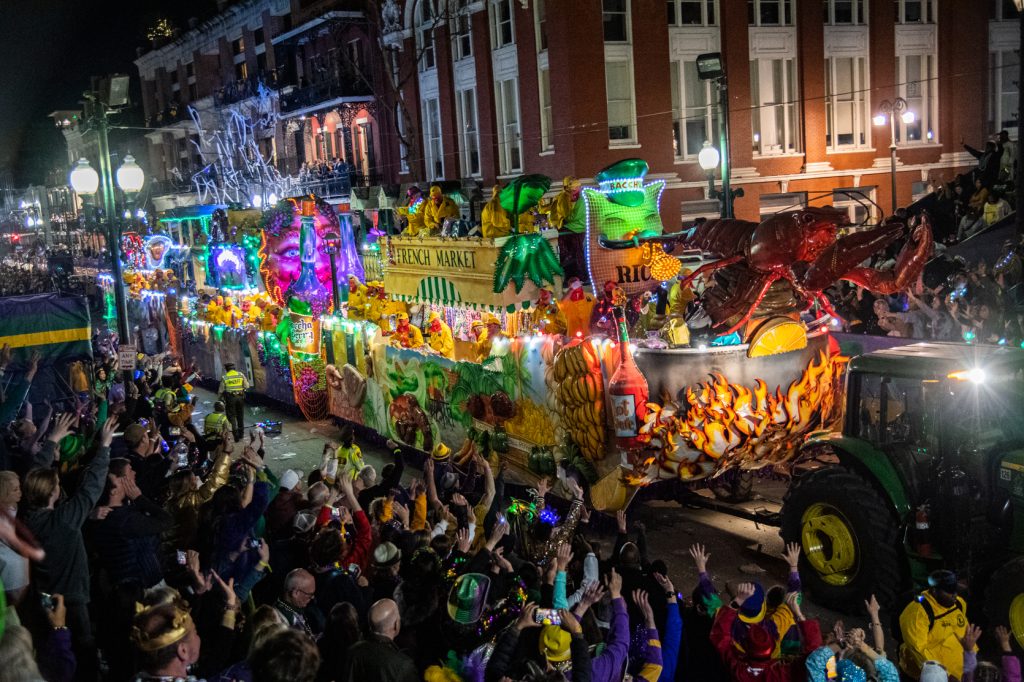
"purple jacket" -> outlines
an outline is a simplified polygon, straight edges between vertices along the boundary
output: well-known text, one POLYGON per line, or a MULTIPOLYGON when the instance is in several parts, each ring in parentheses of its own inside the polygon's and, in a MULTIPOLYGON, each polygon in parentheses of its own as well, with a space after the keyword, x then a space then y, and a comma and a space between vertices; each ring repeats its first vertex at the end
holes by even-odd
POLYGON ((623 598, 619 597, 612 600, 612 613, 608 635, 604 651, 597 657, 593 659, 591 682, 617 682, 622 679, 629 645, 629 622, 626 604, 623 598))

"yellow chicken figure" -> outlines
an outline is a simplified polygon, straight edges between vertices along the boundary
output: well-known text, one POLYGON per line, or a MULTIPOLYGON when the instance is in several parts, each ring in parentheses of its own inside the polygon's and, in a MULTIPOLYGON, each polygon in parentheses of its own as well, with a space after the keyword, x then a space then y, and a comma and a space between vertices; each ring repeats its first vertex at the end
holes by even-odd
POLYGON ((364 319, 367 311, 367 287, 361 283, 355 275, 348 275, 348 281, 349 293, 348 293, 347 316, 349 319, 360 320, 364 319))
POLYGON ((452 199, 442 194, 440 186, 434 185, 430 187, 429 196, 422 209, 424 226, 428 235, 436 235, 440 233, 445 219, 456 219, 460 216, 458 207, 452 199))
POLYGON ((558 304, 566 321, 567 335, 571 337, 583 337, 589 333, 590 320, 595 303, 594 297, 585 292, 578 277, 571 277, 568 284, 568 291, 558 304))
POLYGON ((531 326, 541 334, 562 335, 566 334, 567 328, 566 319, 559 306, 553 302, 551 290, 541 288, 538 300, 531 314, 531 326))
POLYGON ((481 213, 481 232, 484 238, 497 238, 507 236, 511 230, 511 224, 509 215, 501 205, 499 200, 501 188, 496 184, 492 189, 492 197, 483 207, 481 213))
POLYGON ((442 320, 440 315, 437 311, 432 311, 429 316, 425 331, 426 341, 430 348, 445 358, 454 359, 454 340, 452 331, 449 325, 442 320))
POLYGON ((421 347, 424 343, 422 332, 418 327, 410 323, 408 313, 401 312, 396 315, 397 322, 395 331, 390 338, 391 345, 404 348, 416 348, 421 347))
POLYGON ((552 199, 541 202, 540 211, 547 214, 549 224, 552 228, 561 229, 572 212, 580 193, 580 185, 578 180, 571 176, 565 176, 563 180, 563 186, 559 193, 552 199))
POLYGON ((418 187, 412 186, 407 191, 407 201, 405 206, 397 208, 396 212, 407 220, 408 224, 403 233, 410 236, 418 236, 424 229, 424 208, 426 204, 418 187))

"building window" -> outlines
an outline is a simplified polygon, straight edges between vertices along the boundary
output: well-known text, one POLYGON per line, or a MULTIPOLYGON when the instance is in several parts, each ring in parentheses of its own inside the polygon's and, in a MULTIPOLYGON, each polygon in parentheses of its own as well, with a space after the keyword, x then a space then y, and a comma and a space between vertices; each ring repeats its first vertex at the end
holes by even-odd
POLYGON ((453 60, 456 61, 471 57, 472 53, 471 16, 460 7, 455 13, 451 20, 451 36, 453 48, 453 60))
POLYGON ((190 83, 188 87, 189 97, 189 101, 192 102, 196 101, 198 98, 198 89, 196 83, 190 83))
POLYGON ((436 97, 423 101, 423 126, 425 167, 428 179, 432 180, 444 178, 443 156, 443 148, 440 119, 439 101, 436 97))
POLYGON ((435 41, 434 30, 435 16, 431 0, 422 0, 419 5, 417 13, 417 28, 416 32, 417 48, 420 53, 418 62, 420 71, 426 71, 436 68, 435 41))
POLYGON ((534 15, 537 50, 539 52, 547 49, 548 45, 546 29, 546 9, 545 0, 534 0, 534 15))
POLYGON ((752 117, 753 131, 753 151, 755 155, 773 155, 799 152, 799 122, 796 91, 796 72, 794 59, 751 59, 751 99, 754 110, 752 117))
POLYGON ((479 135, 477 117, 476 90, 471 88, 456 93, 457 121, 459 127, 461 166, 462 173, 466 177, 476 176, 480 174, 479 144, 479 135))
POLYGON ((541 148, 543 152, 554 148, 553 137, 553 120, 552 105, 550 87, 550 71, 547 67, 539 70, 539 99, 541 115, 541 148))
POLYGON ((187 78, 193 78, 195 74, 194 71, 194 62, 189 62, 186 66, 186 74, 187 78))
POLYGON ((232 55, 237 56, 243 54, 244 50, 244 38, 240 38, 232 41, 232 55))
POLYGON ((602 0, 603 10, 603 33, 605 42, 621 43, 630 41, 629 23, 629 0, 602 0))
POLYGON ((631 61, 605 61, 605 69, 609 139, 613 143, 631 143, 635 141, 636 118, 631 61))
POLYGON ((876 187, 860 187, 838 188, 833 190, 832 207, 846 211, 851 225, 855 228, 875 222, 878 218, 879 209, 875 203, 876 187))
POLYGON ((235 64, 235 78, 240 81, 248 79, 248 73, 247 64, 243 61, 235 64))
POLYGON ((863 148, 869 146, 868 131, 870 116, 868 110, 866 57, 832 57, 826 61, 826 144, 830 149, 863 148))
POLYGON ((1005 129, 1016 137, 1018 107, 1018 89, 1016 78, 1018 71, 1018 56, 1015 49, 990 53, 990 78, 989 91, 990 95, 989 110, 989 129, 994 131, 1005 129))
POLYGON ((265 35, 263 27, 257 28, 254 32, 254 41, 255 45, 259 46, 265 42, 265 35))
POLYGON ((866 0, 824 0, 824 23, 830 25, 853 25, 866 24, 866 0))
POLYGON ((760 197, 760 221, 763 221, 781 212, 796 209, 807 206, 807 192, 790 192, 792 193, 762 194, 760 197))
POLYGON ((793 26, 793 0, 748 0, 748 23, 752 26, 793 26))
POLYGON ((895 4, 896 18, 896 23, 904 24, 917 23, 934 23, 936 20, 936 15, 935 0, 894 0, 895 4))
POLYGON ((698 155, 706 140, 717 146, 718 142, 718 122, 715 114, 713 84, 709 81, 703 81, 698 78, 695 61, 673 61, 670 66, 673 115, 674 154, 677 159, 693 159, 698 155))
POLYGON ((409 151, 406 135, 406 129, 404 111, 402 104, 397 104, 395 109, 396 123, 396 128, 398 133, 400 153, 400 174, 410 174, 410 169, 408 161, 409 151))
POLYGON ((716 8, 717 0, 667 0, 667 18, 669 26, 716 26, 716 8))
POLYGON ((936 59, 934 55, 909 55, 897 57, 897 78, 899 93, 908 103, 908 110, 914 114, 914 120, 910 123, 904 122, 901 116, 897 121, 896 132, 897 142, 904 144, 926 144, 936 142, 937 120, 937 86, 936 59))
POLYGON ((492 31, 492 43, 494 50, 514 43, 513 4, 514 0, 491 0, 490 14, 492 31))
POLYGON ((502 174, 509 174, 513 172, 521 171, 521 135, 519 119, 518 79, 514 77, 496 83, 495 91, 497 102, 499 154, 499 166, 502 174))

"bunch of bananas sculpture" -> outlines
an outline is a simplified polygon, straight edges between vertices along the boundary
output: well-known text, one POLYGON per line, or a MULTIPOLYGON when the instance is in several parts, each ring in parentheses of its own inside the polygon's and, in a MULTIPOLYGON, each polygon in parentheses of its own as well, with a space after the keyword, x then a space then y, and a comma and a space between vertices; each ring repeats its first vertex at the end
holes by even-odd
POLYGON ((562 423, 584 456, 594 461, 603 459, 606 438, 605 427, 605 406, 604 385, 599 358, 596 350, 588 340, 573 342, 565 346, 554 356, 554 360, 545 373, 545 381, 549 390, 556 396, 562 423))

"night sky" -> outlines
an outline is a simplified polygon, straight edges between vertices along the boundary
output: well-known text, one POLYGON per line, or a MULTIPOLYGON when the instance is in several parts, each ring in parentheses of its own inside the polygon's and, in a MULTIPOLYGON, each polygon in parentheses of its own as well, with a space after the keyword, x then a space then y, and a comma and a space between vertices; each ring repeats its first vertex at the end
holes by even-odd
POLYGON ((83 92, 88 88, 90 76, 125 72, 132 77, 133 91, 137 91, 137 72, 133 63, 137 47, 146 46, 146 30, 160 17, 168 17, 180 28, 187 28, 189 16, 205 18, 215 11, 216 0, 0 0, 0 179, 5 171, 13 173, 15 185, 43 182, 47 170, 64 163, 63 138, 46 115, 55 110, 76 108, 83 92))

